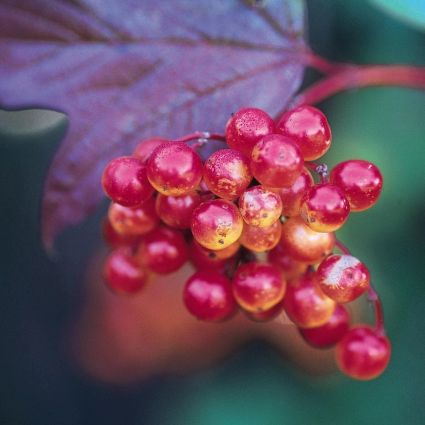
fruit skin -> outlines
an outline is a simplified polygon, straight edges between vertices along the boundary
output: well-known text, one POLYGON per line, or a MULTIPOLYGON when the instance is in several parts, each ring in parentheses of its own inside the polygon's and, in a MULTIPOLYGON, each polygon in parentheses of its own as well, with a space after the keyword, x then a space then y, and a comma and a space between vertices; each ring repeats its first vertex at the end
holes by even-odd
POLYGON ((183 297, 184 303, 189 312, 200 320, 211 321, 222 321, 233 316, 237 310, 237 306, 232 293, 231 286, 231 282, 223 275, 211 270, 206 271, 201 271, 197 272, 190 277, 186 283, 183 292, 183 297))
POLYGON ((321 111, 314 107, 307 105, 303 105, 286 112, 281 118, 277 124, 277 131, 295 141, 299 147, 304 160, 311 161, 321 157, 325 154, 330 147, 331 143, 331 130, 327 119, 321 111))
POLYGON ((143 266, 158 274, 169 274, 179 269, 188 259, 188 247, 181 232, 168 227, 162 226, 145 236, 138 248, 136 255, 138 262, 143 266))
POLYGON ((150 138, 142 141, 138 144, 133 152, 132 156, 136 157, 142 161, 146 164, 150 157, 153 151, 159 146, 170 141, 162 138, 150 138))
POLYGON ((187 194, 179 196, 167 196, 160 194, 156 197, 155 209, 158 215, 164 223, 171 227, 181 229, 186 229, 190 228, 192 214, 194 210, 202 201, 201 196, 196 192, 191 192, 187 194))
POLYGON ((111 204, 108 210, 108 219, 111 225, 116 232, 123 235, 143 235, 148 233, 158 226, 159 220, 155 210, 155 198, 150 198, 137 207, 131 208, 122 206, 122 205, 114 203, 111 204))
POLYGON ((238 150, 244 153, 249 159, 254 146, 261 138, 274 132, 275 126, 273 119, 268 114, 262 110, 257 108, 243 108, 238 111, 231 117, 226 125, 225 136, 226 134, 226 140, 230 148, 238 150))
POLYGON ((252 174, 249 167, 249 160, 244 154, 237 150, 233 149, 222 149, 213 153, 205 162, 203 172, 203 178, 209 190, 219 197, 231 201, 237 199, 249 185, 252 179, 252 174))
POLYGON ((196 152, 184 143, 180 142, 169 142, 161 145, 154 149, 147 163, 147 177, 154 188, 159 192, 167 196, 177 196, 186 194, 194 190, 200 183, 202 176, 202 162, 196 152))
POLYGON ((120 248, 111 252, 105 262, 103 272, 106 284, 115 292, 125 294, 133 294, 141 290, 147 282, 148 278, 148 274, 146 270, 140 267, 135 258, 131 254, 129 249, 124 249, 120 248))
POLYGON ((346 308, 341 305, 337 305, 332 315, 326 323, 318 327, 306 329, 299 329, 300 333, 308 344, 316 348, 328 348, 333 346, 342 339, 349 329, 350 316, 346 308))
POLYGON ((339 186, 344 192, 351 206, 351 211, 363 211, 373 206, 377 201, 382 190, 383 182, 383 178, 377 166, 370 162, 363 160, 349 160, 335 165, 330 174, 330 182, 335 185, 339 186))
POLYGON ((277 221, 271 225, 272 226, 264 227, 251 226, 245 223, 243 229, 241 236, 239 240, 241 244, 246 248, 252 251, 257 252, 264 252, 273 249, 279 242, 281 236, 282 228, 280 221, 277 221))
POLYGON ((284 300, 284 308, 289 318, 300 328, 313 328, 323 325, 329 320, 333 313, 336 306, 335 302, 324 294, 314 282, 314 273, 308 272, 296 280, 289 282, 284 300))
POLYGON ((243 310, 247 317, 251 320, 255 322, 265 322, 273 320, 283 312, 283 300, 277 304, 270 308, 270 309, 258 312, 251 312, 243 310))
POLYGON ((236 255, 239 250, 240 246, 240 242, 235 242, 227 247, 221 250, 210 250, 204 247, 199 244, 193 239, 190 245, 190 258, 192 262, 196 267, 200 269, 205 268, 212 268, 218 270, 222 270, 226 264, 229 264, 229 260, 236 255))
POLYGON ((140 241, 140 235, 131 235, 118 233, 113 227, 108 219, 104 219, 102 223, 102 234, 105 241, 111 248, 128 247, 136 246, 140 241))
POLYGON ((325 233, 317 232, 313 230, 305 224, 301 217, 290 217, 282 226, 282 234, 280 244, 284 252, 285 252, 295 260, 312 264, 316 263, 321 260, 329 254, 330 254, 335 244, 335 235, 332 233, 325 233))
POLYGON ((227 247, 238 240, 242 232, 243 226, 243 221, 238 209, 233 203, 222 199, 214 199, 200 204, 194 211, 192 215, 192 219, 191 228, 193 236, 198 243, 206 248, 213 250, 219 250, 227 247))
POLYGON ((233 280, 233 294, 238 304, 244 309, 250 312, 259 312, 267 310, 279 303, 285 295, 286 287, 286 282, 283 278, 278 268, 269 264, 253 262, 240 265, 235 274, 233 280))
POLYGON ((352 301, 364 293, 369 287, 370 279, 370 275, 366 266, 356 258, 350 255, 343 255, 335 254, 329 256, 321 262, 316 273, 316 281, 324 293, 338 303, 344 303, 352 301))
POLYGON ((279 244, 269 252, 267 256, 267 260, 271 263, 279 268, 287 281, 295 279, 301 276, 307 270, 308 264, 294 260, 293 258, 286 254, 285 250, 279 244))
POLYGON ((386 336, 381 334, 371 327, 364 325, 354 327, 348 331, 336 347, 336 358, 337 364, 341 371, 350 377, 361 380, 371 380, 381 375, 386 368, 390 360, 391 354, 391 346, 390 342, 386 336))
POLYGON ((325 183, 316 185, 310 188, 305 194, 301 205, 300 214, 309 227, 318 232, 333 232, 341 228, 348 218, 350 211, 350 205, 343 191, 337 186, 325 183))
POLYGON ((252 151, 250 167, 254 176, 259 182, 265 186, 278 188, 292 185, 302 172, 304 162, 300 150, 292 140, 284 136, 277 134, 272 134, 262 138, 254 147, 252 151))
POLYGON ((127 207, 136 207, 146 200, 151 197, 154 191, 147 178, 146 168, 142 161, 136 158, 127 156, 128 157, 118 157, 109 162, 105 168, 102 177, 102 186, 107 196, 115 202, 127 207))

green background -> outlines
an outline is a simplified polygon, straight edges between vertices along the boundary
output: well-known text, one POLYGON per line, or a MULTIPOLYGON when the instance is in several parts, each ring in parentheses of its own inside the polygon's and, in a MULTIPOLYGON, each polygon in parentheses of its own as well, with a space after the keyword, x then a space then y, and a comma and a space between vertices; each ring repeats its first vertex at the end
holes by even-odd
MULTIPOLYGON (((373 382, 354 382, 340 375, 316 378, 306 376, 269 347, 259 343, 249 345, 218 366, 189 376, 156 378, 128 388, 109 387, 95 382, 73 370, 60 343, 65 327, 78 311, 82 294, 82 274, 91 252, 99 242, 98 223, 102 210, 78 227, 67 230, 59 239, 57 246, 59 255, 53 260, 47 258, 40 246, 38 230, 39 201, 45 172, 54 151, 66 130, 66 119, 52 115, 48 125, 35 114, 25 128, 18 126, 19 116, 0 114, 1 259, 1 334, 3 338, 0 359, 2 365, 0 419, 1 424, 136 424, 172 425, 395 424, 422 424, 425 416, 425 340, 423 263, 425 259, 425 92, 393 88, 370 88, 340 94, 322 104, 321 108, 327 113, 333 129, 333 147, 324 160, 331 166, 342 160, 353 158, 369 159, 380 167, 385 178, 384 190, 380 201, 376 207, 362 214, 353 214, 339 236, 353 251, 367 262, 384 303, 387 328, 393 344, 393 356, 388 372, 373 382)), ((393 19, 364 1, 311 0, 308 4, 310 42, 314 50, 330 59, 363 63, 425 63, 425 34, 393 19)), ((305 81, 310 81, 316 76, 309 72, 305 81)))

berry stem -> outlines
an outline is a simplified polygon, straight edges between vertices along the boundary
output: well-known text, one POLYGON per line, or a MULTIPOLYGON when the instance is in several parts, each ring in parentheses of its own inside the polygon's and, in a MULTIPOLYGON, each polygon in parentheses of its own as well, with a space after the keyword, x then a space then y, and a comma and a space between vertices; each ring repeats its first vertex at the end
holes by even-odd
MULTIPOLYGON (((383 306, 380 298, 377 292, 371 282, 367 293, 368 300, 373 304, 375 312, 375 327, 377 332, 382 335, 385 335, 383 306)), ((337 239, 335 245, 342 253, 348 255, 352 255, 350 251, 347 246, 337 239)))
POLYGON ((328 169, 327 164, 323 163, 324 164, 318 164, 314 162, 310 161, 309 162, 305 162, 304 164, 309 170, 313 171, 319 175, 321 180, 321 183, 328 183, 328 169))
POLYGON ((225 141, 226 139, 224 135, 216 133, 204 132, 200 131, 196 131, 196 132, 189 134, 177 139, 173 140, 173 142, 182 142, 184 143, 196 140, 212 140, 210 139, 225 141))

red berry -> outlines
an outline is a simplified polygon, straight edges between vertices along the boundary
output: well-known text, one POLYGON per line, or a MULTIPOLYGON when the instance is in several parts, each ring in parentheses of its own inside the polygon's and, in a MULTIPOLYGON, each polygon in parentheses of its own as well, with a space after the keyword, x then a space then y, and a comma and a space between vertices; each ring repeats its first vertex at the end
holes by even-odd
POLYGON ((302 217, 309 227, 318 232, 332 232, 341 228, 348 218, 350 210, 350 205, 342 190, 338 186, 327 184, 319 184, 310 188, 306 193, 303 199, 300 212, 302 217))
POLYGON ((251 312, 243 310, 249 319, 255 322, 265 322, 273 320, 283 312, 283 301, 280 301, 280 302, 269 309, 263 311, 257 312, 251 312))
POLYGON ((144 201, 151 197, 153 193, 153 189, 147 178, 146 172, 146 168, 142 161, 133 157, 119 157, 109 162, 104 171, 102 177, 102 185, 105 192, 113 201, 127 207, 134 207, 139 205, 144 201))
POLYGON ((240 242, 235 242, 227 247, 221 250, 210 250, 202 246, 193 240, 190 246, 190 257, 192 262, 196 267, 200 269, 205 268, 211 268, 220 269, 224 267, 228 262, 230 258, 234 257, 239 250, 240 246, 240 242))
POLYGON ((249 185, 252 179, 252 175, 249 166, 249 161, 240 151, 232 149, 223 149, 215 152, 208 158, 204 165, 204 169, 203 176, 209 190, 219 197, 232 201, 238 198, 249 185))
POLYGON ((270 309, 281 301, 285 294, 286 286, 286 282, 282 277, 279 269, 272 265, 261 263, 252 262, 241 265, 237 270, 233 279, 233 293, 236 300, 241 307, 246 310, 252 312, 258 312, 270 309))
POLYGON ((148 277, 147 271, 140 267, 133 256, 131 255, 129 250, 123 249, 119 249, 111 252, 106 261, 104 267, 104 273, 105 281, 111 289, 119 293, 130 294, 136 293, 144 287, 147 281, 148 277))
POLYGON ((321 260, 331 252, 335 244, 335 237, 333 233, 325 233, 317 232, 313 230, 305 224, 301 217, 291 217, 282 225, 282 234, 280 244, 284 251, 295 260, 308 263, 313 264, 321 260))
POLYGON ((336 351, 336 357, 337 363, 342 372, 350 377, 361 380, 371 380, 381 375, 386 368, 389 362, 391 354, 391 345, 387 337, 378 333, 377 331, 367 326, 356 326, 347 332, 341 341, 337 344, 336 351))
POLYGON ((188 259, 188 248, 183 236, 180 231, 165 227, 160 227, 144 237, 139 247, 136 254, 138 262, 157 274, 169 274, 179 269, 188 259))
POLYGON ((344 303, 352 301, 360 296, 369 288, 370 278, 369 272, 366 266, 356 258, 350 255, 341 255, 335 254, 328 257, 322 261, 317 271, 316 276, 317 282, 325 294, 334 300, 339 303, 344 303))
POLYGON ((108 210, 108 219, 115 231, 124 235, 143 235, 154 229, 159 223, 159 219, 155 211, 155 202, 154 198, 150 198, 139 206, 134 208, 125 207, 121 205, 114 203, 111 204, 108 210))
POLYGON ((182 229, 190 228, 193 210, 201 203, 201 196, 196 192, 191 192, 187 194, 179 196, 166 196, 159 193, 156 199, 156 211, 158 215, 164 223, 171 227, 182 229))
POLYGON ((167 196, 177 196, 186 194, 192 191, 199 185, 202 175, 202 162, 196 152, 184 143, 180 142, 170 142, 158 146, 152 153, 149 159, 147 167, 147 175, 150 182, 157 191, 167 196))
POLYGON ((328 122, 324 114, 316 108, 308 105, 303 105, 286 112, 279 121, 277 125, 278 132, 290 138, 296 142, 300 149, 303 158, 308 161, 314 160, 325 154, 330 147, 331 143, 331 130, 328 122))
POLYGON ((308 264, 294 260, 293 258, 286 254, 285 250, 283 249, 281 245, 278 245, 270 251, 267 256, 268 261, 279 268, 287 281, 295 279, 301 276, 307 270, 308 264))
POLYGON ((192 215, 192 220, 191 227, 192 233, 197 242, 206 248, 214 250, 219 250, 227 247, 238 240, 242 232, 243 226, 243 221, 238 209, 233 203, 222 199, 214 199, 200 204, 194 211, 192 215))
POLYGON ((284 136, 277 134, 272 134, 262 138, 253 148, 251 158, 251 170, 255 178, 263 185, 277 188, 292 185, 302 172, 304 162, 298 147, 292 140, 284 136))
POLYGON ((243 229, 239 242, 246 248, 252 251, 257 252, 264 252, 270 250, 276 246, 279 242, 281 236, 282 228, 280 221, 277 221, 271 225, 272 226, 264 227, 251 226, 245 223, 243 229))
POLYGON ((284 300, 284 307, 288 316, 298 327, 305 328, 311 328, 323 325, 329 320, 333 313, 336 306, 335 302, 324 294, 314 282, 314 273, 306 273, 297 280, 289 282, 286 294, 284 300))
POLYGON ((211 270, 203 272, 197 272, 190 277, 186 283, 183 292, 183 297, 185 305, 189 312, 197 318, 201 320, 210 321, 221 321, 230 318, 236 311, 236 305, 231 288, 231 282, 224 276, 211 270))
POLYGON ((150 138, 152 139, 143 140, 138 144, 133 152, 133 156, 139 159, 145 163, 148 161, 153 151, 159 146, 170 141, 160 138, 150 138))
POLYGON ((328 348, 334 345, 343 338, 344 335, 348 332, 350 317, 346 308, 341 305, 337 305, 332 315, 326 323, 318 327, 306 329, 300 329, 300 333, 307 342, 314 347, 319 348, 328 348))
POLYGON ((337 164, 332 170, 330 174, 330 179, 331 183, 341 188, 344 192, 350 204, 352 211, 362 211, 368 209, 376 203, 380 195, 383 184, 383 178, 378 168, 373 163, 363 160, 350 160, 337 164))
POLYGON ((271 117, 267 113, 260 109, 254 108, 244 108, 235 113, 230 119, 226 125, 226 139, 229 146, 233 149, 239 150, 245 154, 249 158, 254 145, 264 136, 271 134, 274 130, 274 123, 271 117))
POLYGON ((106 242, 110 247, 115 248, 129 246, 135 246, 140 240, 140 235, 122 234, 117 232, 113 227, 108 219, 104 219, 102 223, 102 231, 103 237, 106 242))

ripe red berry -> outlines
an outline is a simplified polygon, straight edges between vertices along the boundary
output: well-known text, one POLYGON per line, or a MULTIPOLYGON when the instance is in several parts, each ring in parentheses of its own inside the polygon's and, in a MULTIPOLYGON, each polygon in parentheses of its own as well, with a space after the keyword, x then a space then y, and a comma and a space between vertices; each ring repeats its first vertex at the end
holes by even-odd
POLYGON ((308 161, 314 160, 325 154, 330 147, 331 143, 331 130, 328 122, 324 114, 316 108, 308 105, 303 105, 286 112, 279 121, 277 125, 278 132, 290 138, 296 142, 299 147, 304 159, 308 161))
POLYGON ((330 174, 330 179, 331 183, 341 188, 344 192, 350 204, 352 211, 362 211, 367 209, 374 205, 377 201, 381 192, 383 184, 383 178, 378 168, 373 163, 363 160, 350 160, 338 164, 333 168, 330 174))
POLYGON ((203 272, 197 272, 190 277, 186 283, 183 292, 183 297, 185 305, 188 311, 198 319, 208 321, 221 321, 230 318, 236 311, 237 307, 232 293, 231 282, 224 276, 211 270, 203 272))
POLYGON ((312 187, 307 191, 303 199, 300 211, 302 217, 309 227, 318 232, 332 232, 341 228, 348 218, 350 210, 350 205, 342 190, 337 186, 333 185, 327 184, 319 184, 312 187))
POLYGON ((192 214, 194 210, 201 202, 201 196, 196 192, 191 192, 187 194, 179 196, 166 196, 159 193, 156 199, 156 211, 158 215, 164 223, 171 227, 182 229, 190 228, 192 214))
POLYGON ((368 289, 370 281, 370 275, 366 266, 356 258, 350 255, 342 255, 334 254, 323 260, 318 268, 316 275, 317 282, 324 293, 338 303, 344 303, 352 301, 360 296, 368 289))
POLYGON ((201 160, 195 151, 182 142, 171 142, 159 145, 152 153, 148 161, 147 168, 147 177, 154 188, 159 192, 167 196, 178 196, 186 194, 192 191, 199 185, 202 175, 202 164, 201 160))
POLYGON ((371 380, 381 375, 388 365, 391 355, 391 344, 386 336, 367 326, 357 326, 349 330, 337 345, 336 350, 336 357, 337 363, 342 372, 352 378, 363 380, 371 380))
POLYGON ((138 144, 133 152, 133 156, 139 159, 145 163, 148 161, 153 151, 159 146, 170 141, 160 138, 150 138, 152 139, 143 140, 138 144))
POLYGON ((252 179, 252 175, 249 166, 249 162, 245 155, 238 150, 230 149, 222 149, 213 153, 205 162, 203 175, 205 183, 211 192, 220 197, 231 201, 237 199, 249 185, 252 179))
POLYGON ((238 240, 242 232, 243 226, 243 221, 238 209, 233 203, 222 199, 214 199, 200 204, 194 211, 192 215, 192 220, 191 227, 192 233, 197 242, 206 248, 214 250, 219 250, 227 247, 238 240))
POLYGON ((115 231, 124 235, 143 235, 153 230, 159 223, 159 219, 155 211, 155 198, 151 198, 138 206, 133 208, 125 207, 119 204, 113 203, 110 206, 108 210, 108 219, 115 231))
POLYGON ((226 139, 230 148, 242 151, 249 159, 254 145, 264 136, 271 134, 274 130, 274 122, 270 116, 267 113, 260 109, 254 108, 244 108, 235 113, 230 119, 226 125, 226 139))
POLYGON ((169 274, 179 269, 188 259, 188 247, 181 232, 167 227, 163 226, 146 235, 139 246, 136 256, 140 264, 154 272, 160 274, 169 274))
POLYGON ((247 317, 251 320, 255 322, 265 322, 273 320, 283 312, 283 300, 269 309, 263 311, 257 312, 251 312, 244 310, 243 310, 247 317))
POLYGON ((272 264, 278 267, 287 281, 295 279, 301 276, 307 270, 308 264, 294 260, 293 258, 286 254, 285 250, 279 244, 269 252, 267 256, 268 261, 272 264))
POLYGON ((316 263, 321 260, 329 254, 330 254, 335 244, 335 237, 333 233, 327 233, 317 232, 313 230, 305 224, 301 217, 291 217, 282 225, 282 234, 280 244, 284 251, 295 260, 312 264, 316 263))
POLYGON ((341 305, 337 305, 332 315, 326 323, 318 327, 306 329, 299 329, 302 336, 311 346, 318 348, 328 348, 334 345, 343 338, 349 329, 350 316, 346 308, 341 305))
POLYGON ((123 247, 128 246, 135 246, 140 240, 140 235, 122 234, 117 232, 113 227, 108 219, 104 219, 102 223, 102 231, 103 237, 105 241, 110 247, 115 248, 123 247))
POLYGON ((263 252, 268 251, 275 247, 279 242, 281 236, 282 228, 280 221, 277 221, 271 225, 272 226, 264 227, 251 226, 245 223, 243 229, 241 236, 239 240, 241 244, 246 248, 252 251, 257 252, 263 252))
POLYGON ((227 247, 221 250, 210 250, 201 246, 194 239, 190 245, 190 258, 193 264, 199 269, 206 268, 222 269, 228 262, 230 258, 234 257, 239 250, 240 246, 240 242, 235 242, 227 247))
POLYGON ((315 285, 314 278, 314 273, 308 272, 296 280, 291 281, 288 285, 286 294, 284 300, 284 307, 288 316, 298 327, 305 328, 311 328, 323 325, 329 320, 333 313, 336 306, 335 302, 324 294, 319 287, 315 285))
POLYGON ((153 189, 147 178, 146 172, 146 168, 142 161, 133 157, 120 157, 110 161, 104 170, 102 177, 102 185, 105 192, 113 201, 127 207, 134 207, 139 205, 153 195, 153 189))
POLYGON ((104 277, 107 284, 110 288, 116 292, 126 294, 132 294, 137 292, 143 288, 147 282, 148 276, 147 271, 139 266, 135 259, 127 249, 119 249, 111 252, 104 265, 104 277))
POLYGON ((239 266, 233 278, 233 293, 236 300, 241 307, 246 310, 252 312, 258 312, 270 309, 281 301, 285 294, 286 286, 286 282, 283 278, 278 268, 269 264, 251 262, 239 266))
POLYGON ((251 158, 251 170, 255 178, 262 184, 269 187, 275 187, 277 188, 292 185, 302 172, 304 162, 299 149, 292 140, 284 136, 277 134, 272 134, 262 138, 253 148, 251 158))
POLYGON ((270 191, 260 185, 256 185, 246 190, 241 196, 239 200, 239 209, 243 219, 248 224, 252 226, 263 227, 268 227, 278 220, 281 215, 282 207, 282 202, 278 194, 270 191))

